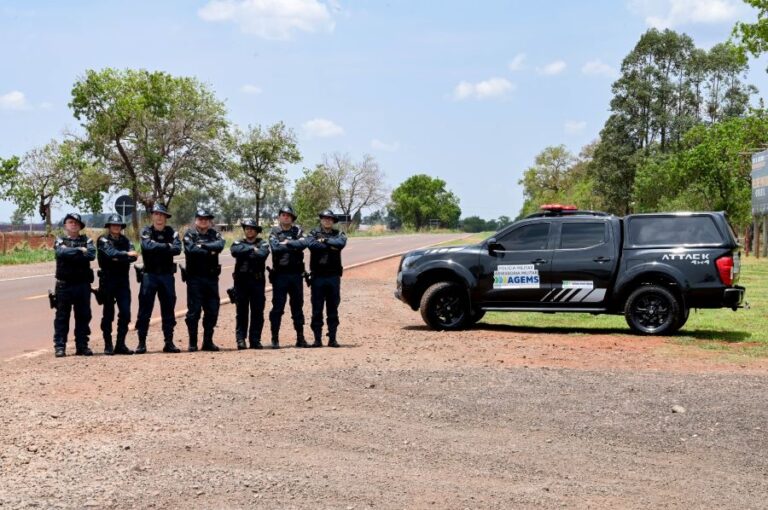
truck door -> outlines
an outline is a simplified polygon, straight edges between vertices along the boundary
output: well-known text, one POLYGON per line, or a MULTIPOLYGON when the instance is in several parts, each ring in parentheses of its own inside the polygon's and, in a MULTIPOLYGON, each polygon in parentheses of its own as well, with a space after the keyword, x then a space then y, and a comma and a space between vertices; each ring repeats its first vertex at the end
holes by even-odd
POLYGON ((482 300, 485 306, 500 307, 526 306, 539 302, 551 290, 550 272, 552 261, 552 251, 550 241, 551 222, 538 221, 511 228, 496 239, 498 248, 481 257, 482 273, 480 284, 482 288, 482 300))
POLYGON ((599 219, 581 219, 565 220, 559 225, 560 230, 553 256, 552 271, 552 289, 543 299, 547 307, 567 308, 604 308, 606 295, 618 260, 617 243, 612 238, 612 232, 608 221, 599 219))

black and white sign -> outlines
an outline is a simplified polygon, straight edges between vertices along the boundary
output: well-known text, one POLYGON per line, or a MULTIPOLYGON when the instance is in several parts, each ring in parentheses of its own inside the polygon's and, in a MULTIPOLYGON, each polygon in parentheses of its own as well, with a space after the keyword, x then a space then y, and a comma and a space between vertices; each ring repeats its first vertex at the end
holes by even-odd
POLYGON ((135 203, 131 197, 127 195, 123 195, 118 197, 115 204, 115 211, 119 214, 124 218, 128 215, 132 214, 135 208, 135 203))

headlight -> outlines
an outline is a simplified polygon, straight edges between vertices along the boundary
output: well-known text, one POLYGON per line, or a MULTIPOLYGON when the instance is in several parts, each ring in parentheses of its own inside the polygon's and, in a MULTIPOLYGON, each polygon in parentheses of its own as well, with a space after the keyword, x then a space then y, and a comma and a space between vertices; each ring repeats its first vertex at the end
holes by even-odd
POLYGON ((404 258, 401 268, 404 270, 410 269, 415 263, 418 259, 420 259, 423 255, 419 254, 421 255, 411 255, 404 258))

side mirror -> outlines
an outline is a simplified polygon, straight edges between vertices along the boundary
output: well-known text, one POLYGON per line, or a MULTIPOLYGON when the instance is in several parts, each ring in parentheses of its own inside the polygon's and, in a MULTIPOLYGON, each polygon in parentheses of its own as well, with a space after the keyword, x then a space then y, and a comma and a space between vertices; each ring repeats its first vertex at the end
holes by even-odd
POLYGON ((493 253, 494 251, 503 249, 504 248, 500 245, 495 237, 491 237, 493 238, 488 239, 486 245, 488 249, 489 253, 493 253))

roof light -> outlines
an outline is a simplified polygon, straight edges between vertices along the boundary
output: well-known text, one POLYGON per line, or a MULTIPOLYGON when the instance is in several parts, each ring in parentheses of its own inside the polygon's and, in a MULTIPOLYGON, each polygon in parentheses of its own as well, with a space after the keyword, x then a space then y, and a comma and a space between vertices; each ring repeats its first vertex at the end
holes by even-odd
POLYGON ((545 204, 540 206, 540 209, 546 211, 550 212, 573 211, 577 210, 577 207, 573 205, 551 204, 545 204))

